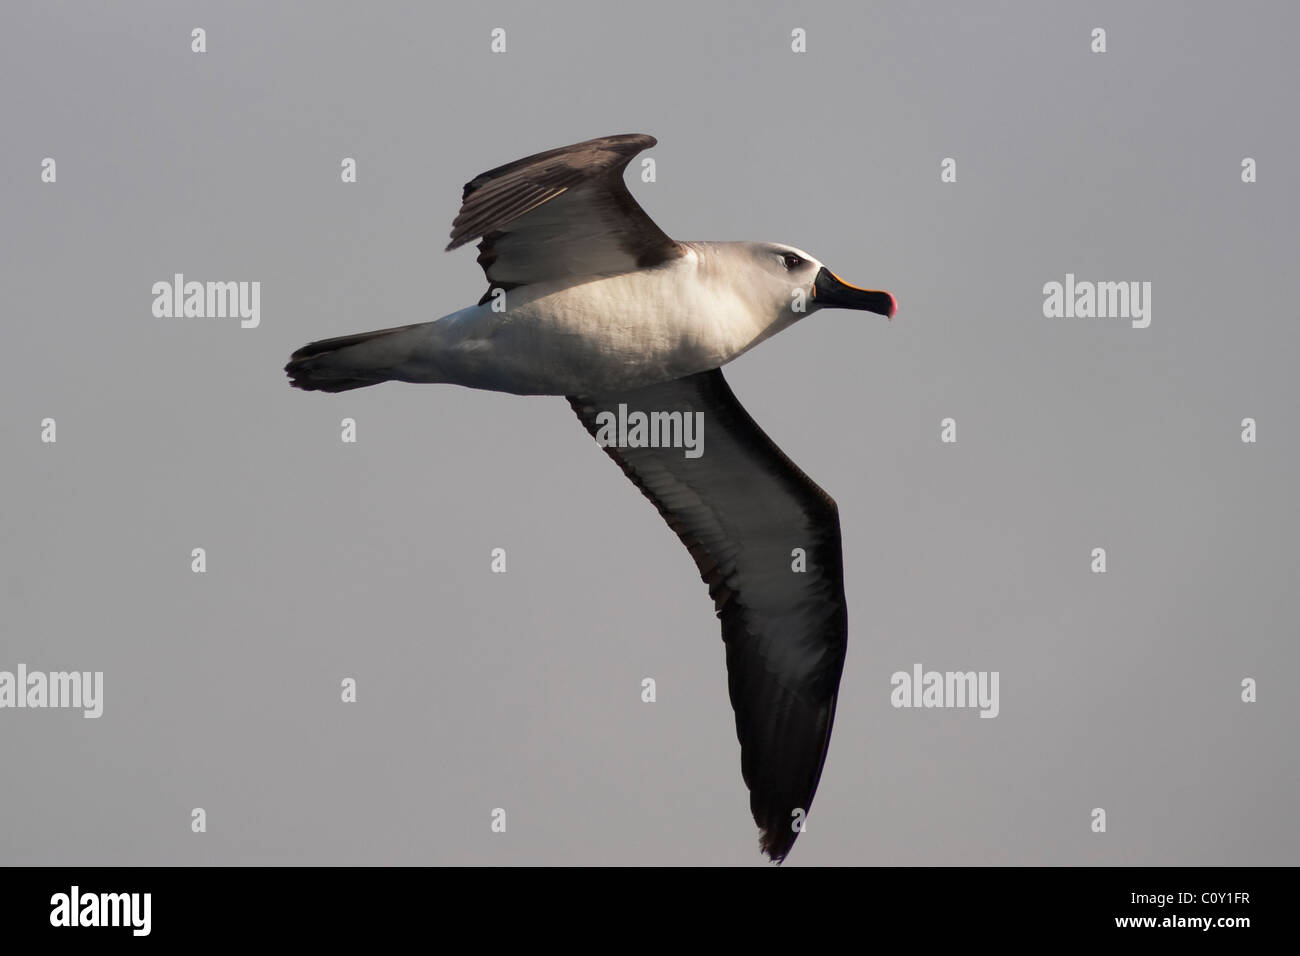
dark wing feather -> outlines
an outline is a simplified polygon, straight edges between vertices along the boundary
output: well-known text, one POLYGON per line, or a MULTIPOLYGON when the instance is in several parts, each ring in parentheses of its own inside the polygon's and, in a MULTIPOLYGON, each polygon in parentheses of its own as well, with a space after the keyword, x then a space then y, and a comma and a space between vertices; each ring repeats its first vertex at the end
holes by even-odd
POLYGON ((656 144, 654 137, 640 134, 625 134, 596 139, 540 153, 482 173, 465 185, 461 208, 453 223, 448 251, 480 238, 478 260, 494 290, 551 279, 617 274, 654 265, 681 256, 683 249, 663 232, 634 200, 623 179, 624 169, 637 153, 656 144))
POLYGON ((847 643, 847 620, 837 504, 782 453, 739 404, 718 369, 615 395, 568 398, 584 425, 599 440, 601 412, 616 413, 621 403, 631 412, 704 412, 703 455, 686 459, 682 448, 604 448, 657 508, 693 556, 713 599, 721 623, 744 776, 763 851, 776 861, 783 859, 797 838, 794 822, 810 808, 826 756, 847 643), (794 548, 802 548, 807 556, 806 572, 792 571, 794 548))

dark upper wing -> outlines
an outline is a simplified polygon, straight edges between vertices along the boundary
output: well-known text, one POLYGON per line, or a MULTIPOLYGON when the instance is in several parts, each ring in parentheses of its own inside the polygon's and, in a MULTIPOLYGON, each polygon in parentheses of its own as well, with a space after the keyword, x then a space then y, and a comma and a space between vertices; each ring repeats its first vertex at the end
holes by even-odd
POLYGON ((637 153, 656 144, 654 137, 641 134, 624 134, 600 138, 540 153, 482 173, 464 186, 462 207, 454 221, 448 251, 480 238, 478 259, 492 287, 509 288, 546 279, 613 274, 643 268, 682 255, 682 248, 661 231, 632 197, 623 179, 624 168, 637 153))
POLYGON ((717 369, 662 384, 612 395, 568 399, 589 431, 600 441, 603 411, 617 416, 620 403, 632 412, 703 412, 703 452, 699 458, 686 458, 682 448, 604 448, 656 507, 693 556, 716 604, 726 650, 730 694, 741 748, 742 769, 763 851, 779 862, 798 837, 793 825, 810 806, 825 760, 846 648, 847 622, 837 504, 781 452, 740 405, 717 369), (806 571, 793 571, 795 548, 806 553, 806 571))

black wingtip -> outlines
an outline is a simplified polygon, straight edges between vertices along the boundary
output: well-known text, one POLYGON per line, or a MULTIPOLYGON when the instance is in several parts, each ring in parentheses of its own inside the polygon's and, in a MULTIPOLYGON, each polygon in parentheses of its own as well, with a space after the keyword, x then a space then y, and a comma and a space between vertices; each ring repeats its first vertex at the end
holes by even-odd
POLYGON ((791 831, 788 835, 782 834, 779 839, 773 832, 766 830, 761 830, 759 839, 760 851, 766 855, 771 863, 778 866, 782 864, 788 855, 798 835, 797 831, 791 831))

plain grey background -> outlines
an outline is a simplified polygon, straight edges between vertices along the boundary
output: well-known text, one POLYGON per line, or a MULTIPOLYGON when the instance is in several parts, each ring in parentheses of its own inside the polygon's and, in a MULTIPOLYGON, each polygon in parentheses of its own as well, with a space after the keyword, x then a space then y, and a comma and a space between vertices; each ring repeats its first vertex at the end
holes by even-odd
POLYGON ((546 148, 616 132, 656 134, 657 183, 628 179, 640 203, 673 237, 782 240, 807 249, 849 280, 896 293, 899 317, 822 312, 728 366, 728 380, 754 417, 840 503, 851 640, 831 749, 810 821, 789 864, 1293 864, 1300 862, 1297 675, 1297 243, 1296 7, 1291 4, 522 3, 518 4, 5 3, 0 32, 3 515, 0 668, 104 670, 105 712, 0 710, 0 862, 15 864, 761 864, 742 780, 717 623, 691 560, 655 512, 587 436, 565 402, 396 383, 336 396, 291 391, 280 369, 291 350, 312 339, 435 318, 475 301, 486 286, 469 250, 441 253, 464 182, 482 170, 546 148), (912 666, 1000 671, 1002 714, 891 708, 889 675, 912 666), (154 319, 150 286, 172 277, 262 282, 262 325, 247 331, 234 319, 154 319), (1043 283, 1079 279, 1152 281, 1152 324, 1043 318, 1043 283), (958 444, 939 444, 939 420, 957 419, 958 444), (358 159, 359 183, 340 183, 342 157, 358 159), (489 30, 507 29, 508 53, 489 53, 489 30), (340 703, 340 679, 357 678, 359 702, 340 703), (1091 548, 1107 548, 1109 572, 1090 573, 1091 548), (207 548, 208 573, 190 572, 191 548, 207 548), (1239 441, 1245 416, 1258 419, 1258 444, 1239 441), (207 810, 208 833, 190 833, 191 808, 207 810), (1107 809, 1108 833, 1090 832, 1091 808, 1107 809), (1240 701, 1242 678, 1259 680, 1258 703, 1240 701), (790 53, 792 28, 807 29, 808 53, 790 53), (507 549, 508 573, 490 573, 492 548, 507 549), (194 26, 207 29, 208 53, 189 52, 194 26), (58 444, 39 441, 45 416, 57 418, 58 444), (939 182, 942 158, 957 159, 958 182, 939 182), (1108 53, 1089 52, 1095 26, 1108 30, 1108 53), (1259 182, 1240 182, 1244 156, 1258 160, 1259 182), (360 441, 341 444, 338 423, 351 416, 360 441), (640 702, 644 676, 657 679, 658 703, 640 702), (57 184, 39 182, 45 156, 57 159, 57 184), (506 834, 489 830, 494 807, 508 811, 506 834))

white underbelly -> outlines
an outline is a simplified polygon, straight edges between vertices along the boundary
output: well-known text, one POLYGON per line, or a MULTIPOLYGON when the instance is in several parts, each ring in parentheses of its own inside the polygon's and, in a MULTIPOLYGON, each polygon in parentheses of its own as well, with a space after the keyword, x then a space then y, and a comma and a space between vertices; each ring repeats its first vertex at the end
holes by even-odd
POLYGON ((684 281, 669 268, 602 278, 571 286, 532 286, 506 292, 506 310, 494 312, 490 302, 454 313, 428 325, 428 348, 419 350, 436 368, 427 370, 437 375, 413 380, 435 380, 520 394, 602 394, 652 384, 720 366, 747 348, 762 330, 732 295, 699 283, 684 281))

